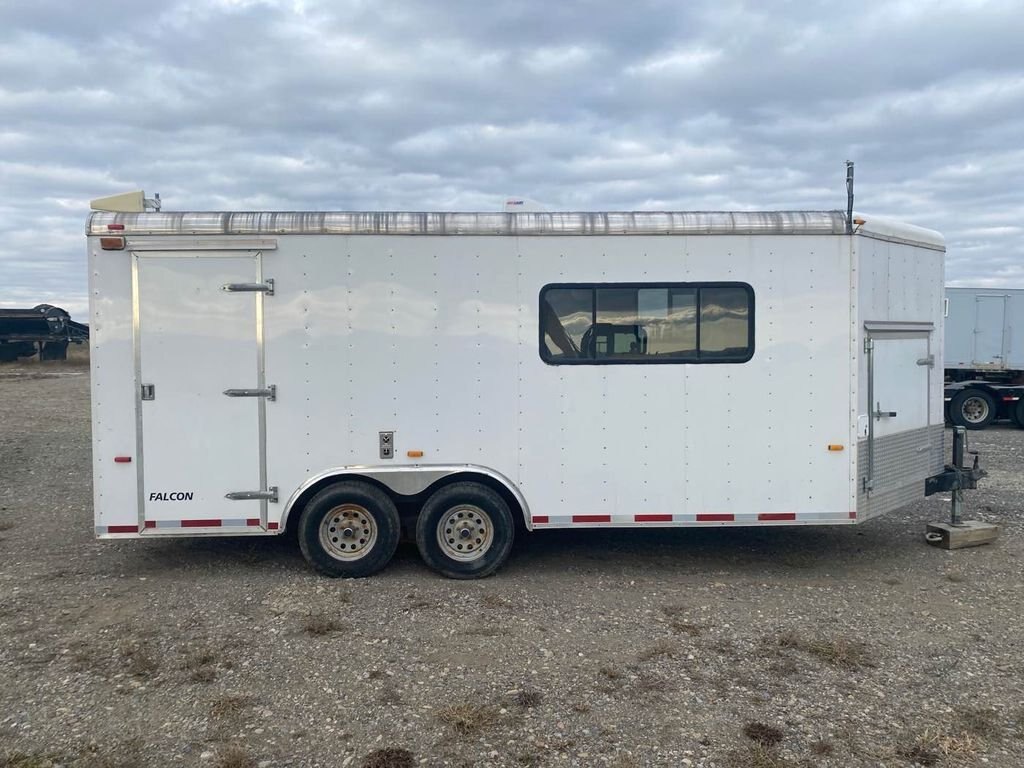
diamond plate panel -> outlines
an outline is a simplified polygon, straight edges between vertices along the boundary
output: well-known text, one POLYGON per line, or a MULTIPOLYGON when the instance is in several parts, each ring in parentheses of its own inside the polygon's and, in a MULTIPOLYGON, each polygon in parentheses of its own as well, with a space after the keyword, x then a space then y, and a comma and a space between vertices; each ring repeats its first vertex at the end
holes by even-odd
POLYGON ((924 497, 924 482, 926 478, 940 472, 944 465, 944 425, 940 424, 875 439, 874 487, 870 494, 863 489, 868 469, 868 440, 858 441, 857 461, 858 481, 857 520, 868 519, 899 508, 924 497))

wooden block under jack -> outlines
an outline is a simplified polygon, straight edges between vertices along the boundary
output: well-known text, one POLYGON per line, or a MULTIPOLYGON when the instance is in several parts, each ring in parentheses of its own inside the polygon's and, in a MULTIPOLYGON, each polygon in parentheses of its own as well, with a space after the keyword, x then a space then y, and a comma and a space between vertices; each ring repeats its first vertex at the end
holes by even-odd
POLYGON ((957 526, 947 523, 932 523, 927 525, 926 539, 930 544, 950 550, 983 545, 995 541, 999 533, 999 528, 996 524, 967 520, 957 526))

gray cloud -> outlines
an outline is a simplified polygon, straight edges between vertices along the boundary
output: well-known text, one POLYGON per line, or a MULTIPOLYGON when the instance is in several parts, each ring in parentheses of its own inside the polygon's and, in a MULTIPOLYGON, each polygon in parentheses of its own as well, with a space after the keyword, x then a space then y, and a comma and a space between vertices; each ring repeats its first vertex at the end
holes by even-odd
POLYGON ((83 228, 89 198, 135 188, 161 192, 169 209, 498 209, 507 193, 528 195, 556 209, 835 208, 844 205, 842 160, 858 160, 858 207, 938 229, 948 237, 948 279, 959 284, 1024 285, 1024 200, 1018 180, 1024 171, 1024 57, 1019 53, 1024 24, 1018 4, 1009 2, 786 3, 654 2, 645 5, 524 2, 487 7, 457 0, 433 4, 181 0, 154 5, 109 0, 81 5, 42 0, 0 6, 0 304, 28 305, 47 300, 84 313, 86 291, 83 228))

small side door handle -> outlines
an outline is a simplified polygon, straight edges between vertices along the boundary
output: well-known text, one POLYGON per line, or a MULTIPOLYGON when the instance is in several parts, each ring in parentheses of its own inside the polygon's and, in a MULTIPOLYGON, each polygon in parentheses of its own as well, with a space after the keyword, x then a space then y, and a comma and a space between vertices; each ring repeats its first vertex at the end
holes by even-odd
POLYGON ((881 411, 880 404, 876 404, 875 419, 888 418, 892 418, 897 416, 897 411, 881 411))

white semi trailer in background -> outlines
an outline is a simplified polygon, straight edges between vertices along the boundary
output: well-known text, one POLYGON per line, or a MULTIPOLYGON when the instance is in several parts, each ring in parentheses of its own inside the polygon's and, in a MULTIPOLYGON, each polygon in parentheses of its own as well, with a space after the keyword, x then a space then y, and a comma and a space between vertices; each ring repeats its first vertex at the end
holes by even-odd
POLYGON ((944 303, 945 345, 945 375, 950 384, 946 387, 947 415, 953 424, 973 429, 983 429, 998 419, 1008 419, 1024 429, 1024 289, 1004 289, 948 287, 944 303))
POLYGON ((335 576, 365 576, 387 565, 405 523, 429 566, 450 577, 487 576, 505 561, 517 530, 599 527, 853 525, 975 477, 944 466, 942 366, 943 239, 934 232, 873 217, 854 219, 842 212, 608 213, 96 212, 87 223, 91 314, 95 530, 100 538, 297 534, 303 553, 317 569, 335 576))

